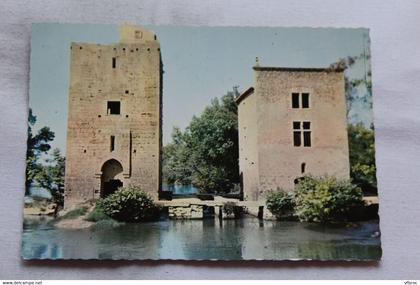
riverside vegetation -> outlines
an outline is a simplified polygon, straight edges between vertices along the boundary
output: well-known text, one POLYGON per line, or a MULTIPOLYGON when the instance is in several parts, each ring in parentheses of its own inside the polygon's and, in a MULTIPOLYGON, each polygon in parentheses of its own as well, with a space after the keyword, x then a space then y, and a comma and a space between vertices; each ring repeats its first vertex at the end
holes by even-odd
POLYGON ((279 219, 297 219, 303 222, 319 222, 323 223, 336 222, 344 222, 357 219, 360 212, 363 207, 363 194, 361 188, 351 183, 347 180, 340 180, 333 177, 322 177, 304 176, 297 184, 294 192, 289 192, 279 189, 269 194, 266 201, 267 208, 279 219))

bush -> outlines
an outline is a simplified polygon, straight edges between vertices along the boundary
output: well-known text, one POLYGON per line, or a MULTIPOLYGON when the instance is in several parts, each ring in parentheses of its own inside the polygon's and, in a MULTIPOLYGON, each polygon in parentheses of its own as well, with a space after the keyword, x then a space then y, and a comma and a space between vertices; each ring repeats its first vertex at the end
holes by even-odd
POLYGON ((98 200, 96 205, 94 209, 89 213, 85 220, 93 222, 97 222, 105 220, 113 220, 107 215, 106 215, 102 206, 102 200, 98 200))
POLYGON ((270 192, 267 196, 266 201, 266 205, 268 210, 278 219, 289 219, 294 217, 294 209, 295 205, 294 198, 294 193, 289 193, 283 190, 279 189, 276 191, 270 192))
POLYGON ((77 208, 66 213, 62 216, 61 215, 60 219, 75 219, 81 216, 85 215, 88 209, 88 208, 84 206, 84 207, 77 208))
POLYGON ((127 222, 136 222, 152 220, 158 216, 158 209, 151 198, 143 191, 138 186, 130 186, 122 188, 101 201, 100 206, 106 215, 118 221, 127 222))
POLYGON ((347 180, 341 180, 331 177, 323 177, 317 178, 308 176, 301 179, 296 186, 295 202, 296 204, 296 214, 300 221, 319 222, 335 222, 351 220, 353 215, 363 204, 362 198, 363 198, 362 192, 360 188, 352 184, 347 180))
POLYGON ((235 202, 225 202, 224 204, 223 202, 223 207, 222 209, 225 215, 229 216, 233 215, 236 217, 234 218, 239 218, 242 212, 241 209, 241 207, 238 207, 235 202))

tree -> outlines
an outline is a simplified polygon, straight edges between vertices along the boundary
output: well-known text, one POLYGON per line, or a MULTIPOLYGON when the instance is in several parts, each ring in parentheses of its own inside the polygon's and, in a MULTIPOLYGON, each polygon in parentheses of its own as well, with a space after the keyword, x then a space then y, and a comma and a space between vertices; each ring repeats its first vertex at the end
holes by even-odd
POLYGON ((178 127, 174 127, 172 134, 172 143, 171 143, 163 147, 162 163, 163 167, 162 166, 163 180, 168 184, 174 184, 191 185, 191 180, 192 170, 190 164, 190 157, 189 150, 186 145, 186 137, 178 127))
POLYGON ((47 158, 42 166, 39 171, 34 178, 34 181, 41 187, 49 190, 55 202, 60 205, 63 205, 64 199, 64 187, 65 165, 65 158, 61 154, 60 150, 57 148, 52 151, 52 158, 47 158))
POLYGON ((363 119, 362 112, 368 110, 370 111, 372 107, 372 85, 370 65, 369 62, 371 57, 369 47, 371 43, 367 34, 364 37, 365 49, 358 55, 341 58, 336 62, 330 65, 329 69, 339 69, 345 71, 345 89, 348 121, 354 124, 363 123, 363 119), (348 73, 349 70, 356 65, 363 65, 364 71, 363 77, 355 78, 351 78, 348 73), (357 106, 364 106, 363 110, 357 110, 357 106))
POLYGON ((377 194, 377 185, 376 174, 375 157, 374 134, 374 130, 366 128, 361 124, 356 125, 349 125, 348 128, 349 145, 350 171, 353 183, 359 186, 366 193, 373 194, 377 194))
POLYGON ((30 108, 28 118, 28 128, 27 149, 26 164, 27 162, 26 170, 25 195, 29 195, 29 189, 35 178, 42 170, 42 165, 39 161, 41 155, 45 154, 49 151, 51 147, 49 143, 51 141, 54 139, 54 132, 51 131, 49 127, 44 127, 39 130, 35 135, 32 129, 36 122, 36 116, 34 116, 30 108))
POLYGON ((239 92, 235 88, 219 99, 213 99, 210 106, 207 106, 200 116, 194 116, 183 134, 179 129, 174 129, 173 137, 173 142, 164 148, 164 154, 163 171, 165 179, 169 182, 187 183, 191 183, 205 193, 228 193, 239 181, 238 156, 239 158, 238 137, 237 107, 235 99, 239 92))

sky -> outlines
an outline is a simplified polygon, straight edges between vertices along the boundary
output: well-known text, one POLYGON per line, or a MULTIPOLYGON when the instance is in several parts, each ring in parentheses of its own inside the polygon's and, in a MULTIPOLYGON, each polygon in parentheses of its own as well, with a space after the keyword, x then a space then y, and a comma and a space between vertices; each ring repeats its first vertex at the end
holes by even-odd
MULTIPOLYGON (((255 58, 258 57, 260 66, 294 67, 326 67, 343 57, 359 55, 368 48, 368 29, 299 28, 239 27, 190 27, 168 26, 143 26, 155 32, 160 42, 164 72, 163 79, 163 145, 171 142, 171 133, 174 126, 184 129, 189 123, 193 115, 199 115, 210 102, 212 98, 223 96, 236 85, 241 93, 253 84, 253 72, 252 68, 255 64, 255 58)), ((55 139, 51 144, 53 148, 57 147, 65 153, 67 118, 67 106, 69 82, 70 43, 75 42, 110 44, 119 42, 118 25, 64 24, 43 23, 32 25, 29 104, 37 120, 34 130, 48 125, 55 134, 55 139)), ((355 118, 368 126, 372 123, 372 111, 367 104, 357 104, 352 111, 355 118)), ((363 78, 370 67, 370 60, 354 65, 347 73, 350 78, 363 78)), ((363 84, 357 91, 362 95, 367 91, 363 84)))

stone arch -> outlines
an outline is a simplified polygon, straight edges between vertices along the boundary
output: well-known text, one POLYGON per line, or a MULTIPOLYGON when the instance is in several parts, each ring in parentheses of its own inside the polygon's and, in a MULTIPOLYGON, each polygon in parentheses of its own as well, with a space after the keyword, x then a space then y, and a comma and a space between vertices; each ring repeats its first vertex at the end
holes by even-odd
POLYGON ((101 199, 115 192, 118 188, 123 186, 122 178, 123 168, 121 163, 115 159, 108 159, 103 165, 101 169, 101 199))

